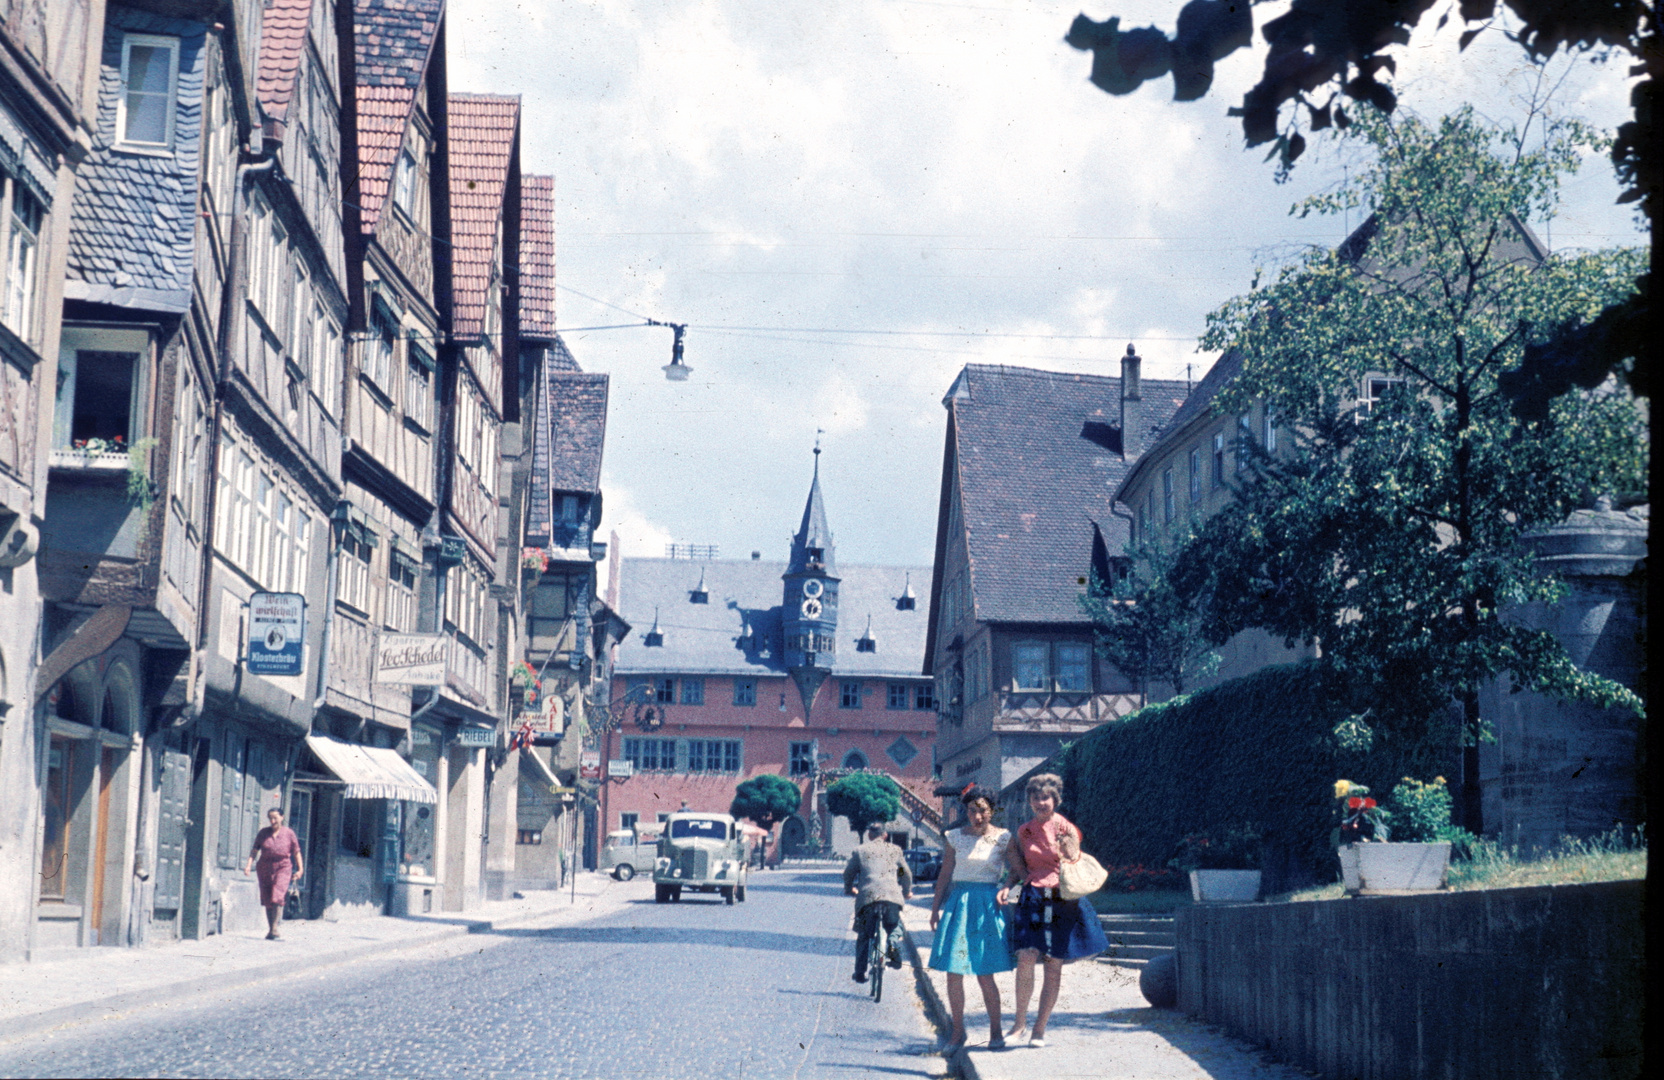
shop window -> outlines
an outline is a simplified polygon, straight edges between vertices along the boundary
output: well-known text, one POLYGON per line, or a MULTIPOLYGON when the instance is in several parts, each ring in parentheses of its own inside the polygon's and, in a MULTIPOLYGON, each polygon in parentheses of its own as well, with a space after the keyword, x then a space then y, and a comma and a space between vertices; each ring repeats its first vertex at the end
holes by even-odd
POLYGON ((342 824, 340 836, 340 849, 343 854, 363 858, 373 858, 385 815, 381 800, 342 799, 342 824))
POLYGON ((122 92, 118 104, 117 128, 121 142, 128 145, 162 148, 171 147, 174 127, 174 101, 180 43, 177 38, 140 34, 126 34, 123 41, 121 70, 122 92))

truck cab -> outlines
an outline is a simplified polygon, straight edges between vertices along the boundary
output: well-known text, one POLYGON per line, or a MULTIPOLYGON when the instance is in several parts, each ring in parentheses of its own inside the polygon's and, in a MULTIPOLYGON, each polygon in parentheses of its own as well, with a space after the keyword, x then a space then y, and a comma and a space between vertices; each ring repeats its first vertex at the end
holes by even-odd
POLYGON ((660 903, 679 901, 684 890, 720 894, 727 904, 746 900, 747 845, 736 819, 727 814, 692 812, 679 812, 670 815, 664 824, 654 868, 655 900, 660 903))
POLYGON ((632 829, 615 830, 608 833, 599 859, 599 868, 621 881, 630 881, 636 874, 651 872, 658 854, 659 829, 654 830, 632 829))

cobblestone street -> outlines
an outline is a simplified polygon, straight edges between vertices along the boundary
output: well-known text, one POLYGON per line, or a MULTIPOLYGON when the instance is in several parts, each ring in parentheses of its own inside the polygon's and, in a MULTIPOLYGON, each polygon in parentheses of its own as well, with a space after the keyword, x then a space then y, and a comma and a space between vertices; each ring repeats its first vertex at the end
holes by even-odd
POLYGON ((743 905, 691 893, 679 904, 655 905, 649 880, 608 884, 592 914, 581 921, 469 935, 379 958, 305 972, 212 996, 204 995, 28 1036, 0 1046, 0 1073, 6 1076, 451 1077, 793 1077, 940 1076, 945 1071, 908 968, 893 973, 880 1006, 851 981, 850 900, 840 895, 836 870, 809 869, 756 875, 743 905))

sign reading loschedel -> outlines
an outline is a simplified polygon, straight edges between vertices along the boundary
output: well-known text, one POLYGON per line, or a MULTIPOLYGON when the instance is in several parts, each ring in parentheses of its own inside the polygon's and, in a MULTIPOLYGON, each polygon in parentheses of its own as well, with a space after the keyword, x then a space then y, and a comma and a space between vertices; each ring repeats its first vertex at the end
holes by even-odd
POLYGON ((418 686, 441 686, 445 684, 447 650, 445 637, 441 634, 384 633, 378 643, 376 683, 418 686))

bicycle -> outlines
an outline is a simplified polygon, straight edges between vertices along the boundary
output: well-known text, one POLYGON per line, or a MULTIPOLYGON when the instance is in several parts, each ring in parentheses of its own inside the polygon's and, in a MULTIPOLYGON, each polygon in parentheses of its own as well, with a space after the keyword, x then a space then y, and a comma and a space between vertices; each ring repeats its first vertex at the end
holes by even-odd
POLYGON ((873 929, 870 936, 867 968, 870 994, 875 1003, 881 1001, 883 976, 887 965, 888 941, 889 934, 882 919, 876 911, 871 914, 873 929))

